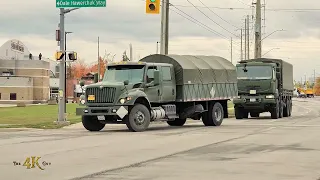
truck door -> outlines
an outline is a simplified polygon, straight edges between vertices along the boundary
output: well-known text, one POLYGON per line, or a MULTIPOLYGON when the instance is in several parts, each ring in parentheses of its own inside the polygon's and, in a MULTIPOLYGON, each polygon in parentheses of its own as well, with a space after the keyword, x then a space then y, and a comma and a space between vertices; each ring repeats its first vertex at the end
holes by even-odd
POLYGON ((161 102, 168 102, 175 101, 176 95, 176 87, 175 80, 173 74, 173 68, 170 66, 161 66, 161 73, 162 85, 161 98, 161 102))
MULTIPOLYGON (((156 86, 152 86, 145 89, 145 92, 150 102, 156 103, 160 101, 160 93, 161 93, 159 88, 161 85, 162 84, 156 86)), ((146 82, 149 83, 153 81, 154 79, 154 70, 158 70, 157 66, 149 66, 147 70, 146 77, 146 82)))

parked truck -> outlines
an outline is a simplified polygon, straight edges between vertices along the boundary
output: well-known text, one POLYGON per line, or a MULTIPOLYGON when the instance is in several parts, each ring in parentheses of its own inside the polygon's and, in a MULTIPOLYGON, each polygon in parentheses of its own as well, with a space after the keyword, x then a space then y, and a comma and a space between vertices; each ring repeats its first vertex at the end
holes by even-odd
POLYGON ((237 96, 237 78, 235 66, 227 60, 223 58, 215 56, 168 55, 163 55, 155 54, 146 57, 137 62, 121 62, 108 64, 103 80, 87 86, 81 102, 84 107, 76 108, 76 114, 82 116, 82 122, 84 127, 90 131, 99 131, 105 127, 105 124, 114 123, 119 123, 126 124, 129 130, 134 132, 145 131, 151 122, 160 120, 165 121, 171 126, 183 126, 188 118, 195 120, 201 120, 205 126, 220 126, 224 118, 228 118, 228 112, 227 101, 237 96))
POLYGON ((248 118, 249 113, 251 117, 259 117, 260 113, 267 112, 271 112, 271 118, 274 119, 291 116, 292 108, 292 100, 294 88, 293 79, 293 67, 291 64, 280 59, 276 59, 258 58, 259 59, 242 60, 236 65, 238 84, 238 97, 233 100, 236 119, 248 118))

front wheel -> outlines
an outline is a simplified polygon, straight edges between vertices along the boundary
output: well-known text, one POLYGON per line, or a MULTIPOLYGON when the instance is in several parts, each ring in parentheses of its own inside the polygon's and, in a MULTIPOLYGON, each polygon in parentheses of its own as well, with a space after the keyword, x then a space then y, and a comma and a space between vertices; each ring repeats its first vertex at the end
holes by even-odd
POLYGON ((102 130, 105 126, 106 125, 102 123, 98 120, 97 116, 82 116, 82 123, 86 130, 87 129, 89 131, 98 131, 102 130))
POLYGON ((172 121, 167 121, 167 124, 171 126, 183 126, 185 124, 186 120, 187 119, 176 119, 172 121))
POLYGON ((129 130, 133 132, 139 132, 144 131, 149 127, 150 121, 150 113, 147 107, 141 104, 136 104, 130 111, 125 121, 126 121, 126 124, 129 130))

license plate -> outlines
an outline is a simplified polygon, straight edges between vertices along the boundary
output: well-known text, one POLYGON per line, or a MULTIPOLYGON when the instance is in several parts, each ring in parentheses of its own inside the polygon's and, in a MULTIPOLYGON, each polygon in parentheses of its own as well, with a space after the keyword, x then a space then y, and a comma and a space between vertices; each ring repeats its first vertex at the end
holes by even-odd
POLYGON ((95 96, 93 95, 89 95, 88 98, 88 100, 92 101, 95 100, 95 96))
POLYGON ((105 116, 97 116, 98 120, 101 120, 99 121, 104 120, 105 120, 105 116))
POLYGON ((256 99, 255 98, 251 98, 250 101, 251 102, 256 102, 256 99))
POLYGON ((256 90, 250 90, 250 92, 248 93, 252 94, 256 94, 256 90))

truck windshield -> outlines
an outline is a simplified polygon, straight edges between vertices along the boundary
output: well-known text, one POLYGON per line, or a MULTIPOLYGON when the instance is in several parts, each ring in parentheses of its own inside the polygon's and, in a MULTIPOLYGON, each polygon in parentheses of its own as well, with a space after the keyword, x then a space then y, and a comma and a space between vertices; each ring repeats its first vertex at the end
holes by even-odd
POLYGON ((268 66, 246 66, 247 72, 244 71, 244 66, 238 66, 237 69, 237 78, 240 79, 271 79, 272 77, 272 67, 268 66))
POLYGON ((116 66, 108 66, 104 76, 103 81, 114 82, 123 82, 128 79, 129 83, 136 83, 143 82, 144 65, 118 65, 116 66))

